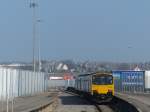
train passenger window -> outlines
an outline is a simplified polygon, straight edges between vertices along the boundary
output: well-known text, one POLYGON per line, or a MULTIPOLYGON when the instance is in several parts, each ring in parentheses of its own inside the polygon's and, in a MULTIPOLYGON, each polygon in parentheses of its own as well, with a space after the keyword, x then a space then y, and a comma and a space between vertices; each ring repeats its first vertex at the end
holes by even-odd
POLYGON ((104 85, 112 84, 113 83, 113 79, 112 76, 93 76, 93 82, 92 80, 93 84, 104 85))

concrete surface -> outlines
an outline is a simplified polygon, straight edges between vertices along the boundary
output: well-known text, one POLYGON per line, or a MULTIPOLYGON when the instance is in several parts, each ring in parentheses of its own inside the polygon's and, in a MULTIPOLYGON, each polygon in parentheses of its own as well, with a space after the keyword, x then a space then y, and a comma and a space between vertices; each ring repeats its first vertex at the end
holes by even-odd
POLYGON ((137 107, 137 109, 141 112, 150 112, 150 94, 129 94, 125 93, 127 94, 123 93, 115 93, 116 96, 127 101, 137 107))
POLYGON ((112 112, 112 108, 111 110, 108 106, 104 105, 99 105, 100 109, 100 111, 98 111, 96 107, 95 106, 91 104, 87 101, 85 99, 78 97, 80 96, 73 95, 66 93, 62 92, 59 96, 58 102, 58 106, 56 108, 54 112, 108 112, 112 112))
MULTIPOLYGON (((8 106, 9 108, 9 112, 27 112, 32 110, 33 109, 39 108, 40 106, 45 105, 51 102, 52 100, 52 98, 51 93, 42 93, 44 94, 35 95, 37 96, 23 97, 15 98, 14 101, 13 110, 12 107, 12 102, 10 101, 8 106)), ((7 110, 7 103, 5 102, 0 102, 0 112, 6 112, 7 110)))
POLYGON ((59 96, 58 102, 58 106, 54 112, 96 112, 96 108, 92 105, 90 104, 86 101, 82 99, 77 96, 75 96, 65 93, 61 93, 59 96))

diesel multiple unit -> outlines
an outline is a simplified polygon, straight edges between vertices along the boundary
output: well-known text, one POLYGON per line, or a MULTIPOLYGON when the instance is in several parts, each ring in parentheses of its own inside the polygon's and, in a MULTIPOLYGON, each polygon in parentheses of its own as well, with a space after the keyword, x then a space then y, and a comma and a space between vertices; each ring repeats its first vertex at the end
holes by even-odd
POLYGON ((93 96, 99 99, 104 100, 111 100, 114 95, 114 83, 112 74, 108 73, 91 73, 89 74, 78 75, 80 76, 76 77, 75 82, 75 90, 80 91, 82 93, 88 94, 93 96))

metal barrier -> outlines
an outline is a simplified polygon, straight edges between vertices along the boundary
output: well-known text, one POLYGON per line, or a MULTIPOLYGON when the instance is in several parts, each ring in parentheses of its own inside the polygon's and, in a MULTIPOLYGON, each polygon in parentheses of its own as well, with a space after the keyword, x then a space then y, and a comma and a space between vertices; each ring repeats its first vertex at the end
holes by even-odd
POLYGON ((48 80, 48 87, 49 89, 54 88, 65 87, 65 85, 66 81, 64 80, 48 80))
POLYGON ((47 78, 45 73, 41 73, 29 71, 13 69, 0 68, 0 101, 4 101, 13 99, 14 97, 23 96, 28 96, 33 95, 38 93, 43 92, 47 89, 47 78))
POLYGON ((48 80, 48 88, 57 88, 64 87, 65 88, 70 87, 74 87, 75 83, 75 80, 73 79, 69 80, 48 80))
POLYGON ((34 95, 45 91, 49 88, 47 88, 48 83, 47 85, 48 78, 47 74, 40 72, 25 71, 25 70, 14 69, 0 68, 0 112, 3 112, 5 110, 8 112, 11 110, 11 112, 13 112, 14 102, 14 98, 20 96, 29 96, 34 95))

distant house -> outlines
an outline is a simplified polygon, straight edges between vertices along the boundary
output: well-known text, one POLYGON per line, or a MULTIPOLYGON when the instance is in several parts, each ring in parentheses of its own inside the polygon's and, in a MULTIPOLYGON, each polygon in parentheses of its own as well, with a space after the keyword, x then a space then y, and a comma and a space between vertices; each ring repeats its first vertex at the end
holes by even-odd
POLYGON ((134 71, 141 71, 141 70, 137 65, 134 69, 134 71))
POLYGON ((57 67, 56 69, 59 70, 63 70, 67 71, 68 70, 68 66, 66 64, 60 63, 57 67))

